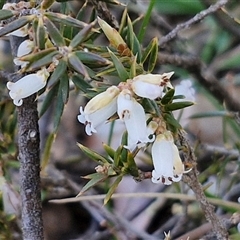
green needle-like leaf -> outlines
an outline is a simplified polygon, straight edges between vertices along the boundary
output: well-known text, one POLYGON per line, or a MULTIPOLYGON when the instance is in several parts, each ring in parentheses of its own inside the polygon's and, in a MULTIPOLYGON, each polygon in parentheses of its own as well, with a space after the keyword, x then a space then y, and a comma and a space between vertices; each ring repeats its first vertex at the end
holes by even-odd
POLYGON ((115 151, 115 150, 108 145, 107 144, 103 144, 103 147, 107 154, 113 159, 114 159, 115 151))
POLYGON ((90 78, 88 73, 84 65, 80 59, 79 59, 75 53, 70 53, 68 56, 68 63, 70 67, 74 69, 77 73, 79 73, 83 75, 85 79, 89 80, 90 78))
POLYGON ((3 27, 5 28, 0 29, 0 37, 1 37, 18 29, 19 29, 24 26, 28 23, 32 22, 35 17, 34 15, 29 15, 31 16, 23 16, 16 20, 12 22, 5 26, 3 27))
POLYGON ((109 177, 105 174, 101 173, 95 173, 91 174, 83 178, 90 179, 88 178, 92 179, 85 185, 84 186, 81 190, 79 194, 76 196, 78 197, 91 188, 101 182, 106 180, 109 177))
POLYGON ((44 18, 44 22, 48 31, 48 33, 56 46, 61 47, 66 46, 65 40, 64 39, 61 33, 56 26, 49 18, 45 17, 44 18))
POLYGON ((181 109, 194 105, 194 103, 189 101, 182 101, 180 102, 176 102, 169 104, 165 105, 164 108, 165 111, 172 111, 181 109))
POLYGON ((111 63, 108 59, 104 58, 101 56, 97 54, 89 52, 81 51, 75 51, 76 56, 86 65, 93 67, 101 67, 106 66, 111 64, 111 63))
POLYGON ((78 20, 72 17, 68 16, 64 14, 58 13, 49 12, 45 12, 44 15, 52 21, 55 22, 72 27, 83 28, 88 25, 86 23, 78 20))
POLYGON ((13 12, 9 10, 3 9, 1 9, 0 12, 0 20, 8 19, 9 18, 13 16, 14 16, 13 12))
POLYGON ((148 58, 153 50, 154 49, 159 48, 157 47, 158 45, 158 40, 155 36, 155 38, 153 38, 144 51, 142 57, 141 62, 142 64, 145 63, 145 62, 148 58))
POLYGON ((56 135, 56 133, 50 133, 47 139, 46 143, 44 147, 44 150, 43 155, 41 161, 41 169, 43 169, 48 165, 50 157, 52 145, 55 139, 56 135))
POLYGON ((69 80, 68 76, 66 72, 64 72, 62 76, 60 78, 60 88, 62 92, 62 100, 64 104, 66 104, 68 100, 69 94, 69 80))
POLYGON ((62 92, 61 85, 61 81, 59 85, 58 92, 56 102, 55 110, 54 114, 54 118, 53 123, 54 121, 53 127, 54 125, 54 132, 57 132, 58 127, 60 123, 62 114, 64 109, 65 103, 64 105, 62 92))
POLYGON ((152 49, 151 50, 148 61, 148 72, 152 72, 154 69, 157 61, 158 55, 158 44, 156 44, 157 39, 152 39, 154 40, 152 49))
POLYGON ((90 149, 79 143, 77 143, 77 146, 90 158, 98 163, 107 164, 111 164, 112 162, 108 159, 104 157, 96 152, 90 149))
POLYGON ((73 78, 71 78, 76 87, 78 88, 85 93, 89 92, 90 89, 92 89, 92 86, 83 79, 82 75, 76 75, 76 74, 71 77, 73 78))
POLYGON ((108 191, 104 200, 104 205, 106 205, 115 191, 121 181, 123 177, 121 174, 120 176, 118 176, 108 191))
POLYGON ((57 84, 54 86, 52 86, 54 87, 49 90, 51 91, 48 91, 46 96, 45 97, 43 102, 41 108, 39 115, 40 118, 46 111, 50 105, 54 100, 54 99, 56 96, 58 91, 59 85, 57 84))
POLYGON ((120 79, 122 80, 120 81, 127 81, 125 80, 129 79, 129 75, 121 62, 113 52, 108 48, 108 51, 114 64, 117 71, 120 79))
POLYGON ((150 3, 146 13, 144 17, 144 18, 141 28, 140 26, 140 31, 138 37, 140 43, 142 43, 146 32, 146 30, 150 20, 153 8, 156 2, 156 0, 150 0, 150 3))
POLYGON ((95 25, 96 21, 86 26, 77 34, 75 36, 70 43, 70 45, 69 46, 73 48, 77 47, 77 46, 83 42, 83 41, 88 35, 91 31, 92 27, 95 25))
POLYGON ((174 89, 170 89, 163 97, 161 100, 161 104, 164 105, 169 104, 173 99, 175 91, 174 89))
POLYGON ((36 36, 37 44, 38 48, 41 50, 45 49, 45 28, 43 23, 43 19, 41 18, 39 18, 38 21, 37 28, 37 32, 36 36))
POLYGON ((139 175, 139 173, 138 168, 134 159, 134 157, 132 153, 130 152, 128 152, 127 159, 127 165, 126 172, 133 176, 134 177, 138 177, 139 175))
POLYGON ((135 56, 137 56, 137 62, 139 63, 141 59, 142 55, 141 54, 141 47, 139 42, 134 32, 131 20, 129 17, 130 16, 127 16, 128 30, 128 46, 130 46, 130 48, 135 56))
POLYGON ((65 73, 67 69, 67 65, 65 61, 66 60, 60 59, 58 64, 56 68, 49 78, 47 87, 50 88, 56 84, 60 79, 61 76, 65 73))

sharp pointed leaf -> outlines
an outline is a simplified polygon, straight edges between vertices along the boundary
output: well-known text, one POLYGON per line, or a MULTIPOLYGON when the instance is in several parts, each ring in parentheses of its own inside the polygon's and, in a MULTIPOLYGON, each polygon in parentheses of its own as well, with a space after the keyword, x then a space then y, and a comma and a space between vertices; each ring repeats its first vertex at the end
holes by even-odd
POLYGON ((58 56, 56 55, 59 55, 59 52, 58 51, 54 51, 52 52, 38 60, 31 63, 26 67, 25 71, 34 71, 41 68, 41 67, 45 67, 46 65, 46 67, 53 62, 54 58, 58 56))
POLYGON ((92 86, 84 80, 82 76, 80 75, 73 75, 72 78, 71 78, 76 87, 77 87, 82 91, 85 93, 89 92, 90 89, 92 89, 92 86))
POLYGON ((85 79, 90 79, 89 75, 84 65, 81 61, 77 56, 75 53, 70 53, 68 56, 68 62, 69 66, 73 69, 78 73, 82 74, 83 75, 85 79))
POLYGON ((90 175, 91 179, 85 186, 84 184, 84 186, 81 190, 79 194, 76 196, 78 197, 91 188, 101 182, 107 179, 108 177, 107 175, 100 173, 95 173, 90 175))
POLYGON ((60 78, 60 88, 62 92, 62 100, 65 105, 68 101, 69 93, 69 79, 67 73, 65 72, 60 78))
POLYGON ((108 191, 104 200, 104 205, 106 205, 115 191, 121 181, 123 177, 121 174, 120 176, 118 176, 108 191))
POLYGON ((115 151, 115 150, 108 145, 107 144, 103 144, 103 147, 107 154, 113 159, 114 159, 115 151))
POLYGON ((113 62, 118 73, 119 77, 121 80, 122 81, 127 81, 125 80, 129 79, 129 75, 121 62, 113 52, 109 49, 108 50, 110 55, 113 62))
POLYGON ((9 10, 5 9, 1 9, 0 12, 0 20, 8 19, 9 18, 13 16, 14 16, 13 12, 9 10))
POLYGON ((164 105, 169 104, 173 99, 175 91, 174 89, 170 89, 163 97, 161 100, 161 104, 164 105))
POLYGON ((46 169, 44 168, 48 165, 50 157, 52 146, 53 143, 55 139, 56 135, 56 133, 50 133, 47 139, 46 143, 44 147, 43 155, 41 161, 41 169, 46 169))
POLYGON ((138 177, 139 175, 139 173, 138 168, 134 159, 134 157, 132 153, 130 152, 128 152, 127 159, 127 165, 126 172, 133 176, 134 177, 138 177))
POLYGON ((66 71, 67 70, 67 66, 66 62, 62 59, 60 59, 58 64, 54 71, 51 75, 48 81, 48 83, 47 87, 50 88, 54 86, 60 79, 60 78, 66 71))
POLYGON ((75 36, 71 41, 69 46, 73 48, 77 47, 77 46, 83 42, 83 41, 88 35, 91 31, 96 22, 92 22, 94 23, 89 24, 86 26, 77 34, 75 36))
POLYGON ((141 47, 139 41, 136 36, 133 29, 132 23, 129 17, 127 17, 128 29, 128 46, 130 46, 130 48, 133 53, 133 55, 137 56, 137 62, 139 63, 141 59, 142 55, 141 57, 141 47))
POLYGON ((194 103, 189 101, 183 101, 179 102, 176 102, 165 105, 164 108, 165 111, 172 111, 181 109, 194 105, 194 103))
POLYGON ((79 143, 77 143, 77 146, 89 157, 99 163, 108 164, 112 162, 110 160, 106 158, 94 151, 90 149, 79 143))
POLYGON ((43 23, 43 19, 41 18, 38 19, 37 32, 36 36, 37 38, 37 45, 40 50, 46 49, 45 48, 45 28, 43 23))
POLYGON ((54 128, 54 132, 57 132, 58 127, 60 123, 61 118, 64 108, 65 105, 64 105, 62 92, 61 87, 61 82, 59 85, 58 92, 57 96, 55 109, 54 114, 54 118, 53 122, 54 128))
POLYGON ((44 22, 48 31, 48 33, 56 46, 61 47, 65 46, 66 44, 64 39, 58 28, 56 26, 49 18, 45 17, 44 18, 44 22))
POLYGON ((101 67, 106 66, 111 64, 111 62, 105 58, 97 54, 89 52, 81 51, 75 51, 76 56, 86 65, 93 67, 101 67))
POLYGON ((66 25, 72 27, 83 28, 88 25, 84 22, 78 20, 72 17, 68 16, 65 15, 65 14, 49 12, 45 12, 44 15, 52 21, 56 22, 60 24, 66 25))
POLYGON ((39 115, 40 118, 44 113, 45 113, 48 108, 52 103, 57 94, 59 86, 57 83, 53 88, 50 89, 50 91, 48 91, 46 96, 45 97, 43 102, 41 108, 39 115))
POLYGON ((18 29, 19 29, 32 21, 36 17, 32 15, 28 16, 23 16, 16 20, 3 27, 4 28, 0 29, 0 37, 1 37, 18 29))
POLYGON ((146 62, 144 61, 146 61, 153 50, 154 49, 158 48, 156 46, 158 45, 158 41, 156 37, 155 38, 154 37, 144 51, 142 57, 141 62, 142 64, 146 62))

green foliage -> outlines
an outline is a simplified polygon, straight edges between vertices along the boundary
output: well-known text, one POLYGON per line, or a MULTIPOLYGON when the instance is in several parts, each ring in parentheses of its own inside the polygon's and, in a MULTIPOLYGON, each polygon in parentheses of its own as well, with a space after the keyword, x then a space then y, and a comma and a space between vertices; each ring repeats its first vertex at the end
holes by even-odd
MULTIPOLYGON (((87 7, 87 0, 77 13, 73 13, 68 0, 57 0, 60 4, 60 13, 49 10, 54 1, 50 0, 41 2, 41 14, 31 14, 27 16, 22 16, 0 29, 1 37, 27 25, 35 44, 32 52, 19 58, 19 60, 28 62, 26 67, 20 70, 23 74, 33 73, 45 66, 50 74, 46 87, 41 92, 43 100, 39 113, 40 117, 47 111, 50 106, 54 106, 53 111, 54 116, 53 125, 53 131, 48 135, 42 159, 42 168, 47 165, 65 106, 68 102, 69 94, 72 90, 83 93, 85 97, 90 99, 107 89, 109 85, 122 83, 127 84, 136 76, 161 70, 172 69, 172 65, 156 66, 158 59, 162 60, 160 51, 158 47, 158 40, 155 36, 148 44, 144 45, 147 34, 147 28, 150 23, 151 14, 154 9, 161 13, 173 15, 194 15, 203 9, 201 1, 186 1, 182 0, 164 1, 151 0, 144 17, 133 19, 132 15, 128 15, 127 8, 123 9, 119 30, 114 29, 110 26, 108 35, 105 29, 107 23, 103 19, 97 21, 96 11, 87 7), (109 41, 103 44, 101 38, 104 34, 109 41), (86 14, 89 20, 86 22, 86 14)), ((102 144, 106 154, 100 154, 81 144, 77 144, 82 152, 97 163, 96 173, 90 174, 82 178, 89 180, 80 192, 79 196, 98 184, 111 179, 104 202, 104 205, 108 202, 124 176, 129 175, 136 179, 141 179, 140 171, 136 162, 136 156, 139 150, 138 148, 131 151, 126 147, 128 136, 126 131, 122 137, 122 143, 115 149, 106 144, 102 144)), ((211 33, 204 41, 201 57, 204 62, 210 65, 213 71, 220 72, 219 77, 227 69, 238 69, 239 63, 239 55, 238 51, 225 52, 233 45, 235 39, 215 23, 215 18, 202 22, 212 29, 211 33)), ((143 106, 145 112, 151 115, 147 120, 148 125, 155 118, 161 119, 166 125, 166 129, 171 131, 174 135, 176 142, 179 142, 178 134, 182 127, 178 120, 176 120, 173 114, 175 110, 182 110, 195 103, 185 100, 183 95, 174 95, 176 90, 165 87, 163 96, 153 100, 134 95, 135 100, 143 106)), ((18 167, 11 154, 16 152, 15 142, 16 116, 13 106, 5 98, 0 105, 0 156, 4 171, 11 164, 18 167)), ((192 115, 192 119, 212 117, 221 117, 223 121, 223 129, 225 144, 229 138, 226 126, 230 126, 238 138, 240 134, 239 126, 234 120, 235 115, 225 109, 223 105, 218 105, 217 111, 203 112, 192 115)), ((208 168, 203 174, 203 180, 207 180, 208 173, 218 173, 223 178, 225 167, 230 160, 230 158, 224 162, 224 168, 222 165, 215 168, 208 168)), ((181 38, 176 43, 170 46, 169 52, 175 57, 174 53, 184 53, 185 44, 181 38)), ((13 11, 0 10, 0 20, 7 19, 15 15, 13 11)), ((186 78, 189 74, 177 68, 178 75, 182 78, 186 78)), ((106 3, 120 5, 119 1, 111 0, 105 0, 106 3)), ((115 115, 109 120, 113 121, 119 118, 115 115)), ((3 226, 6 217, 1 215, 3 226)), ((211 98, 204 93, 205 98, 211 98)), ((143 149, 148 148, 148 144, 145 145, 143 149)))
POLYGON ((0 20, 8 19, 9 18, 13 16, 14 16, 13 12, 9 10, 3 9, 1 9, 0 12, 0 20))
POLYGON ((160 0, 156 1, 156 9, 161 13, 176 15, 191 14, 195 14, 201 11, 203 8, 201 1, 197 0, 194 0, 194 2, 182 0, 173 0, 171 1, 160 0))
POLYGON ((16 20, 10 23, 4 27, 5 28, 0 29, 0 37, 1 37, 18 29, 33 21, 35 17, 32 15, 28 16, 23 16, 16 20))

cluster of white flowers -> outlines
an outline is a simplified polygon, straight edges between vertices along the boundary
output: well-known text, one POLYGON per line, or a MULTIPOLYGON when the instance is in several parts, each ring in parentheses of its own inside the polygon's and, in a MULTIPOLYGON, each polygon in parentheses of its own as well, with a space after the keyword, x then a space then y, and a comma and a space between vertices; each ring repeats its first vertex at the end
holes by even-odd
POLYGON ((111 86, 105 91, 97 95, 89 101, 83 110, 82 105, 80 108, 80 115, 78 115, 78 120, 86 126, 85 130, 88 135, 91 135, 97 132, 96 128, 106 121, 116 113, 120 120, 124 121, 128 135, 128 145, 124 146, 131 151, 137 147, 139 148, 143 147, 148 143, 152 143, 152 156, 154 168, 152 175, 152 182, 156 183, 160 182, 169 185, 173 182, 177 182, 181 180, 182 175, 184 172, 184 166, 180 157, 178 149, 174 142, 171 132, 166 129, 166 125, 161 118, 153 118, 148 125, 147 122, 147 118, 143 106, 137 101, 139 97, 153 99, 162 98, 164 87, 168 87, 173 88, 170 82, 170 78, 173 74, 173 72, 161 74, 150 74, 140 75, 128 80, 124 83, 121 83, 117 86, 111 86))
MULTIPOLYGON (((35 73, 33 73, 25 76, 14 83, 9 81, 7 84, 7 88, 10 90, 9 95, 13 99, 13 103, 17 106, 21 106, 23 102, 22 99, 27 97, 37 92, 46 86, 47 81, 49 74, 46 68, 43 68, 35 73)), ((26 25, 6 35, 10 35, 20 37, 24 37, 29 36, 31 39, 24 40, 19 46, 17 52, 17 57, 15 57, 13 61, 14 61, 15 65, 20 66, 21 69, 27 66, 28 62, 20 60, 20 58, 32 52, 34 49, 35 44, 30 35, 31 31, 29 29, 29 24, 26 25)), ((21 2, 19 4, 13 3, 8 3, 4 4, 3 9, 11 10, 15 11, 19 11, 19 9, 28 8, 30 7, 29 3, 21 2)))

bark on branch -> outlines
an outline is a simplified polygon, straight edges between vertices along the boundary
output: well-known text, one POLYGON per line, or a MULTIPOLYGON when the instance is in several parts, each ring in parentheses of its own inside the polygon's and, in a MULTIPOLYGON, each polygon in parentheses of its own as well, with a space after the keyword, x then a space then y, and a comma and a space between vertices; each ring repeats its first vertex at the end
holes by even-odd
POLYGON ((18 108, 18 134, 19 156, 20 165, 21 187, 22 211, 22 222, 23 240, 42 240, 43 238, 42 206, 41 203, 40 175, 39 141, 40 143, 39 135, 38 120, 37 103, 35 100, 36 95, 34 95, 24 100, 24 102, 22 106, 18 108))

